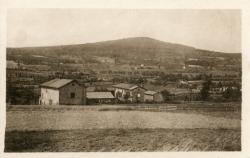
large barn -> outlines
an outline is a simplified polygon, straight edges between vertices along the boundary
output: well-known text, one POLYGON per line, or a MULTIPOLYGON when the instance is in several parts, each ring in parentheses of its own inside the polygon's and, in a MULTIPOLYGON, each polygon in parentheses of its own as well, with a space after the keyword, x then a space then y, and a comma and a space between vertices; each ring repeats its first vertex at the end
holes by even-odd
POLYGON ((68 79, 53 79, 53 80, 46 82, 40 85, 41 91, 41 95, 39 101, 40 104, 43 105, 85 105, 86 103, 86 92, 85 87, 79 84, 76 80, 68 79))

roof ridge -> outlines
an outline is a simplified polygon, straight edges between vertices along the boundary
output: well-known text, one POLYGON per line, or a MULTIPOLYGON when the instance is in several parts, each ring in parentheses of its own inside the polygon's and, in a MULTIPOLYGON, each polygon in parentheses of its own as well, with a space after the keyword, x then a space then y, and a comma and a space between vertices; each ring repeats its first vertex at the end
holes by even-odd
POLYGON ((75 80, 71 79, 62 79, 56 78, 54 79, 53 79, 49 81, 42 83, 40 86, 44 87, 55 88, 57 89, 62 87, 75 80))

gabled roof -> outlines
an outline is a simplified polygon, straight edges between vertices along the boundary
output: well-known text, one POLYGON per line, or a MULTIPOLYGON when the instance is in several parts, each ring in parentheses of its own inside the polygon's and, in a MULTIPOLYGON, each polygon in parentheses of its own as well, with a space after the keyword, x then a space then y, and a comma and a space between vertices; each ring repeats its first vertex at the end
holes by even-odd
POLYGON ((153 95, 159 92, 154 91, 145 91, 144 94, 151 95, 153 95))
POLYGON ((41 84, 40 86, 43 87, 53 88, 58 89, 68 84, 69 83, 73 82, 75 80, 69 79, 54 79, 52 80, 51 80, 47 82, 41 84))
POLYGON ((111 92, 87 92, 86 94, 88 99, 111 99, 115 98, 111 92))
POLYGON ((120 84, 114 85, 113 86, 113 87, 118 88, 130 90, 132 90, 139 87, 139 86, 131 84, 121 83, 120 84))

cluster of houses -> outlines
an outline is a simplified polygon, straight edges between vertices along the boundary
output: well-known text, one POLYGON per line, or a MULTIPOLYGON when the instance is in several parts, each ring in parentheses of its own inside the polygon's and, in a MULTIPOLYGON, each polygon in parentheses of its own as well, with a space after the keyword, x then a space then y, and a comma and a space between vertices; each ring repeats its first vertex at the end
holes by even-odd
POLYGON ((75 105, 98 104, 112 103, 123 102, 129 102, 133 103, 144 102, 163 102, 163 97, 160 92, 152 91, 146 89, 140 86, 132 84, 120 83, 121 84, 112 85, 112 91, 92 91, 90 92, 86 90, 87 88, 75 80, 69 79, 53 79, 53 80, 40 84, 41 91, 41 95, 39 100, 39 104, 44 105, 75 105))

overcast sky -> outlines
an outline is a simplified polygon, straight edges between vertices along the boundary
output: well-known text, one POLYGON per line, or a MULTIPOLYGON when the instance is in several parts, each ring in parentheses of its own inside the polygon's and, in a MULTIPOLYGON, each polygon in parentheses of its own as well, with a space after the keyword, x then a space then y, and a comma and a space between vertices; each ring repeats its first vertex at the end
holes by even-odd
POLYGON ((7 19, 7 47, 14 47, 43 46, 57 45, 79 44, 124 38, 131 37, 150 37, 167 42, 176 43, 192 46, 203 49, 227 52, 241 52, 241 14, 239 10, 130 10, 108 9, 9 9, 7 19))

